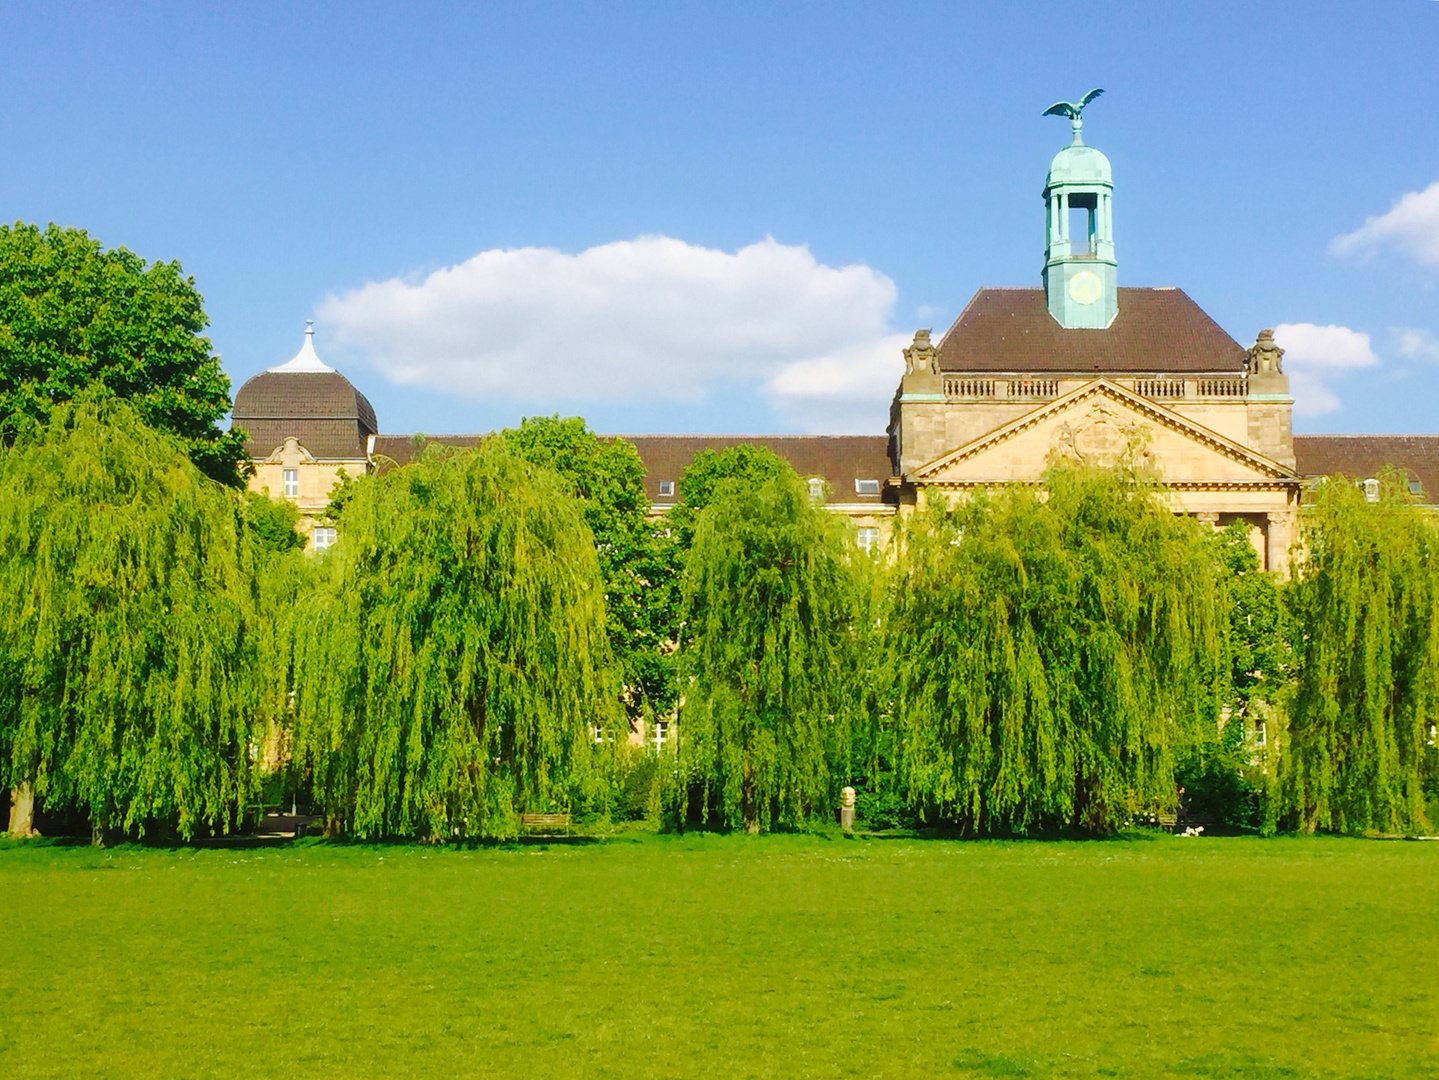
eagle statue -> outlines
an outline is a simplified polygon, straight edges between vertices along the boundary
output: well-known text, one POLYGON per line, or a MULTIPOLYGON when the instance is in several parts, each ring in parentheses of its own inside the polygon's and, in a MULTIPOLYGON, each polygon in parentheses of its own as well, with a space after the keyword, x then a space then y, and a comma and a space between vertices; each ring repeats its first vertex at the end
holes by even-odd
POLYGON ((1079 121, 1083 110, 1090 102, 1104 93, 1103 88, 1095 88, 1086 93, 1075 103, 1063 101, 1056 102, 1045 110, 1042 115, 1066 116, 1073 121, 1079 121))

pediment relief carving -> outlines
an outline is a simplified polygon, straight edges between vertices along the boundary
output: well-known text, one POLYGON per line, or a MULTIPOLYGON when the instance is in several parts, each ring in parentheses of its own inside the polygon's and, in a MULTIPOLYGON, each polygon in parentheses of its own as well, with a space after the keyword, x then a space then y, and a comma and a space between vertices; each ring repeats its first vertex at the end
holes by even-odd
POLYGON ((1056 431, 1051 446, 1051 455, 1079 464, 1101 467, 1113 467, 1130 451, 1132 463, 1141 468, 1150 465, 1152 456, 1147 446, 1152 436, 1151 428, 1119 410, 1106 400, 1101 399, 1092 403, 1082 415, 1062 422, 1056 431))

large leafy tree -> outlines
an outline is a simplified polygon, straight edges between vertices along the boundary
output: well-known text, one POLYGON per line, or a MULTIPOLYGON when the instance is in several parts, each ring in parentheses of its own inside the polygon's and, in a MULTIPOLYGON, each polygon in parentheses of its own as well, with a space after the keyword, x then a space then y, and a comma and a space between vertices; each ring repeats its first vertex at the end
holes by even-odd
POLYGON ((1055 467, 1038 490, 1020 487, 978 494, 954 507, 933 506, 903 538, 904 561, 895 575, 890 626, 895 667, 894 741, 901 784, 911 800, 976 832, 1026 830, 1065 823, 1096 831, 1113 829, 1142 808, 1174 803, 1174 748, 1214 722, 1223 687, 1225 611, 1214 545, 1192 520, 1172 516, 1147 478, 1125 469, 1104 472, 1055 467))
POLYGON ((1185 791, 1189 812, 1224 826, 1273 828, 1278 804, 1271 796, 1279 711, 1290 684, 1291 656, 1279 578, 1260 569, 1247 524, 1241 521, 1227 526, 1216 538, 1225 578, 1228 613, 1228 695, 1221 723, 1212 728, 1202 724, 1194 739, 1181 746, 1176 766, 1176 778, 1185 791))
POLYGON ((1388 468, 1381 474, 1378 501, 1367 502, 1361 489, 1339 476, 1320 483, 1306 515, 1305 539, 1308 551, 1291 592, 1295 619, 1296 681, 1284 758, 1285 790, 1295 824, 1307 829, 1404 831, 1425 825, 1424 788, 1426 770, 1434 766, 1429 744, 1439 715, 1439 534, 1431 517, 1415 505, 1402 475, 1388 468))
POLYGON ((770 480, 795 475, 789 463, 767 447, 749 444, 741 444, 721 450, 707 449, 700 452, 683 472, 679 482, 679 502, 667 515, 667 523, 680 552, 688 551, 693 542, 698 515, 715 499, 721 485, 729 481, 738 481, 756 488, 770 480))
POLYGON ((96 828, 139 833, 156 821, 185 834, 232 827, 256 795, 251 750, 266 722, 265 665, 255 634, 256 546, 240 496, 199 473, 180 438, 148 427, 128 404, 111 399, 57 405, 44 425, 29 425, 0 457, 0 773, 19 789, 18 805, 33 797, 49 808, 83 810, 96 828))
POLYGON ((685 641, 681 654, 685 698, 680 716, 681 760, 689 777, 688 812, 708 822, 757 830, 775 823, 794 824, 835 805, 836 788, 848 777, 848 692, 855 673, 856 580, 852 560, 860 557, 841 519, 810 502, 803 484, 787 466, 781 471, 767 466, 756 484, 746 469, 716 481, 705 494, 706 507, 695 516, 693 538, 685 563, 685 641))
POLYGON ((148 262, 124 248, 106 250, 82 230, 18 224, 0 227, 0 442, 7 445, 28 428, 46 423, 53 409, 91 387, 131 401, 142 421, 180 437, 193 461, 210 477, 239 486, 244 458, 241 432, 221 432, 215 425, 230 410, 229 383, 203 332, 208 322, 192 278, 186 277, 178 262, 148 262))
POLYGON ((632 442, 596 436, 581 417, 551 417, 525 418, 518 427, 501 431, 495 440, 525 460, 558 473, 576 499, 593 536, 604 582, 610 643, 626 688, 624 699, 632 717, 670 709, 674 699, 674 682, 669 643, 673 640, 678 577, 674 545, 664 526, 648 520, 648 501, 644 486, 644 467, 632 442))
POLYGON ((605 618, 604 583, 581 505, 558 474, 520 459, 499 439, 469 452, 432 446, 417 462, 358 483, 343 513, 341 539, 320 561, 318 586, 298 607, 294 622, 295 753, 334 829, 362 836, 480 836, 511 832, 518 812, 573 806, 586 796, 594 728, 608 729, 619 716, 605 618))

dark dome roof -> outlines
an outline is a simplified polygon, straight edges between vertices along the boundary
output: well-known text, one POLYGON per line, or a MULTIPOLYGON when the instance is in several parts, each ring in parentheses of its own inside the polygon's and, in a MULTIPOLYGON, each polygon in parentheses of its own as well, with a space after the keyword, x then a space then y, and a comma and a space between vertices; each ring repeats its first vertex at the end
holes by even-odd
POLYGON ((266 371, 247 380, 236 395, 233 411, 235 420, 340 419, 358 420, 371 434, 377 430, 375 412, 367 399, 341 373, 298 373, 266 371))
POLYGON ((314 458, 356 460, 367 458, 367 437, 377 432, 376 416, 370 402, 340 373, 324 366, 315 356, 308 331, 301 353, 286 365, 260 373, 245 382, 235 396, 231 427, 242 427, 249 436, 245 447, 252 458, 263 459, 293 435, 314 458))

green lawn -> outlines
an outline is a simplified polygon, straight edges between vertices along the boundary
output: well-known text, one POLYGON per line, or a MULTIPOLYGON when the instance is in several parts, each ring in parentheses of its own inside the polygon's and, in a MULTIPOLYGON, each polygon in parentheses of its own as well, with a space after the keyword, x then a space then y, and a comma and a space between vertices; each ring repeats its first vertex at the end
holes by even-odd
POLYGON ((396 846, 334 846, 315 841, 273 849, 109 849, 0 843, 0 1077, 824 1077, 1063 1076, 1386 1077, 1439 1075, 1439 844, 1328 839, 1177 839, 1023 843, 640 835, 583 846, 539 845, 472 851, 396 846))

